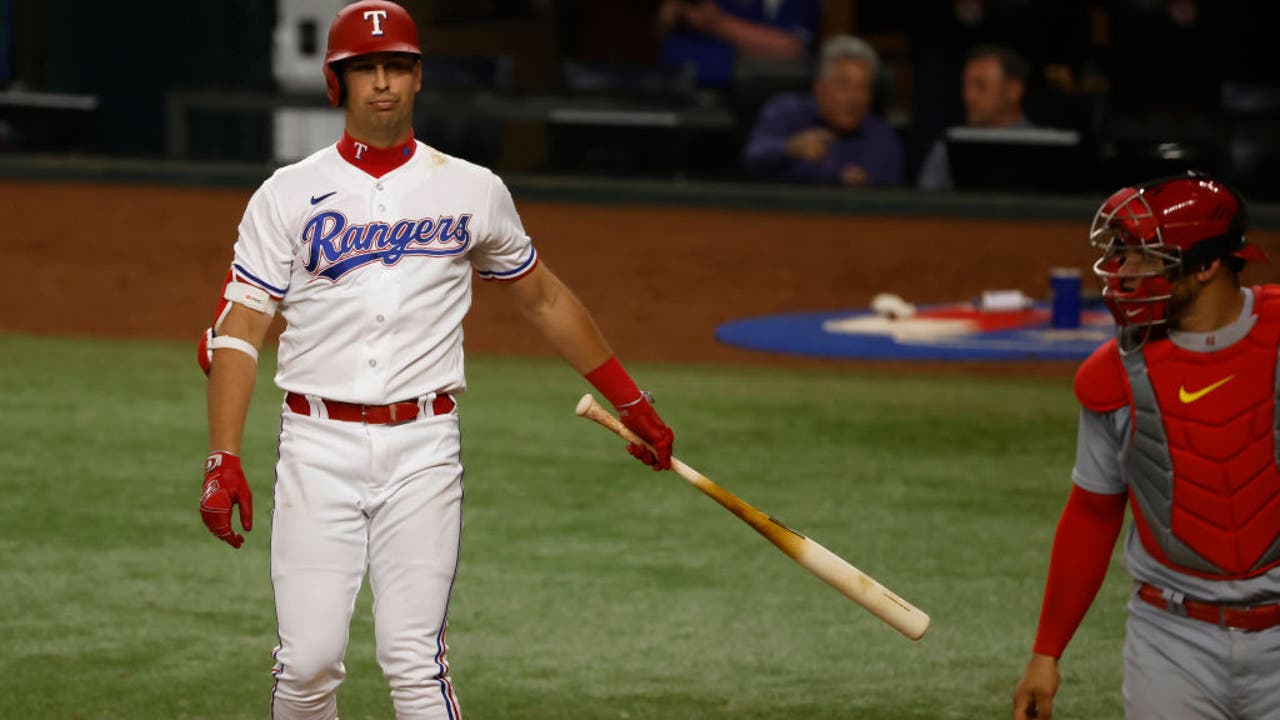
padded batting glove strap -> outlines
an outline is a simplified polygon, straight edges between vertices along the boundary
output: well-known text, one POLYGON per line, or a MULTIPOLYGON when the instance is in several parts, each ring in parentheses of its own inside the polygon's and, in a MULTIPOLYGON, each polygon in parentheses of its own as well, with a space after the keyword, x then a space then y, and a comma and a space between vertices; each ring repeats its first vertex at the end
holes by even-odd
POLYGON ((237 549, 245 542, 243 536, 233 531, 231 519, 231 507, 238 504, 240 521, 245 533, 252 530, 252 495, 242 469, 240 459, 237 455, 226 451, 216 451, 208 455, 200 501, 200 511, 203 522, 212 534, 237 549))

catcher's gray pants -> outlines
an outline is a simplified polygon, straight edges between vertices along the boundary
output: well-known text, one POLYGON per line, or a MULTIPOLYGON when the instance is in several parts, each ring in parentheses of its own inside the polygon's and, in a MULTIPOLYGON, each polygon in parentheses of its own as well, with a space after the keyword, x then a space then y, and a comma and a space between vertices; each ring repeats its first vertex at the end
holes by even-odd
POLYGON ((1280 626, 1257 632, 1229 629, 1164 611, 1134 596, 1129 600, 1124 651, 1124 694, 1125 720, 1280 720, 1280 626))

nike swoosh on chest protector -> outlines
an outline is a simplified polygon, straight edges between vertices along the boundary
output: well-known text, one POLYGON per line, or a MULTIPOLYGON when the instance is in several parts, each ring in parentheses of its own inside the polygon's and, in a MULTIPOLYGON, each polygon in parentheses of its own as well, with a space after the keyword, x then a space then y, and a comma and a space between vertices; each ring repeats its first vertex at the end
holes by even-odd
POLYGON ((1179 391, 1179 398, 1182 403, 1187 404, 1195 402, 1217 389, 1221 387, 1234 378, 1234 374, 1216 382, 1199 390, 1189 392, 1184 386, 1180 386, 1179 391))

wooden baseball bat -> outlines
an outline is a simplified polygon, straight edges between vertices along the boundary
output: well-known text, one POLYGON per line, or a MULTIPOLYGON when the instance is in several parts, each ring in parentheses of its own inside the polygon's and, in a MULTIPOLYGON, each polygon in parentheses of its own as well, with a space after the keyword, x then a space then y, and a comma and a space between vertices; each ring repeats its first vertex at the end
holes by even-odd
MULTIPOLYGON (((757 509, 676 458, 672 457, 672 469, 684 479, 752 527, 794 561, 875 615, 908 638, 918 640, 924 635, 930 624, 929 616, 817 542, 797 532, 757 509)), ((591 394, 586 394, 575 407, 577 415, 593 420, 631 443, 646 444, 598 403, 591 394)))

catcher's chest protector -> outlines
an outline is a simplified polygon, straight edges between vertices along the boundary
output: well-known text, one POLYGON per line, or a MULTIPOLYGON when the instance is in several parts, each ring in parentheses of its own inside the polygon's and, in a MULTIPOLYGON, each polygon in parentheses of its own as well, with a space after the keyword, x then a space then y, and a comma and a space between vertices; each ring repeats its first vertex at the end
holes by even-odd
POLYGON ((1130 486, 1136 526, 1146 549, 1161 562, 1196 575, 1226 579, 1252 577, 1280 564, 1280 472, 1276 438, 1280 428, 1277 406, 1280 378, 1277 374, 1277 344, 1280 340, 1280 288, 1266 288, 1255 293, 1258 320, 1249 334, 1226 349, 1209 353, 1185 351, 1167 341, 1157 342, 1123 359, 1133 411, 1133 433, 1123 453, 1123 467, 1130 486))

